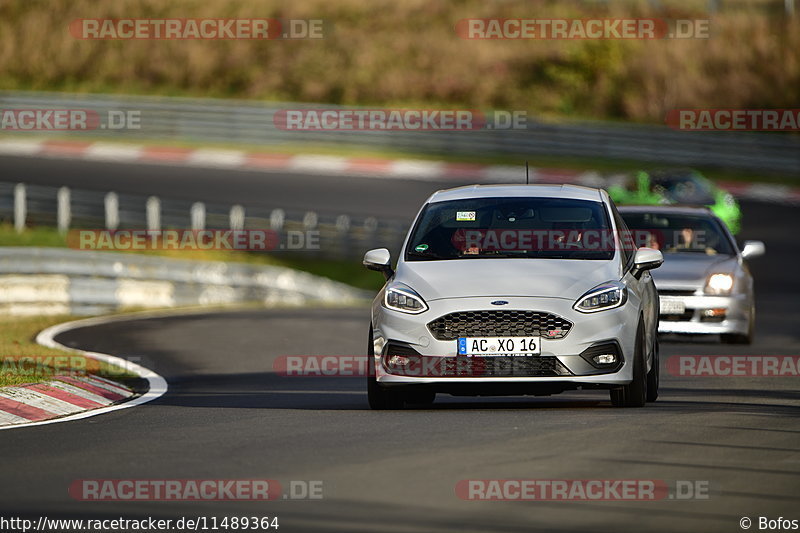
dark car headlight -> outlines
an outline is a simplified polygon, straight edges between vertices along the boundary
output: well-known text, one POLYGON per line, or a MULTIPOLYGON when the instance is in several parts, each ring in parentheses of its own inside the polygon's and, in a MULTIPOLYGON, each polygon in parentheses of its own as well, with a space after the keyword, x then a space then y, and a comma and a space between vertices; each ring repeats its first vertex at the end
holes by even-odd
POLYGON ((410 314, 419 314, 428 310, 428 306, 422 297, 411 288, 401 284, 394 284, 386 289, 384 297, 384 306, 389 309, 410 314))
POLYGON ((622 283, 613 281, 598 285, 580 297, 573 306, 573 309, 585 313, 592 313, 620 307, 627 301, 627 287, 622 283))

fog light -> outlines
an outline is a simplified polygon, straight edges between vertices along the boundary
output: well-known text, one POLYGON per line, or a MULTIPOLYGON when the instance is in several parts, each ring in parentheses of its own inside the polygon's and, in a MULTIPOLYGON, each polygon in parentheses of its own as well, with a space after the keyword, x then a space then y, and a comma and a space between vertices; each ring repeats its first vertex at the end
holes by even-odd
POLYGON ((726 308, 713 308, 711 309, 707 309, 703 311, 703 316, 708 317, 715 317, 724 316, 726 312, 726 308))
POLYGON ((616 363, 617 359, 615 354, 600 354, 593 357, 593 361, 597 364, 611 364, 616 363))
POLYGON ((392 367, 403 366, 408 365, 411 361, 409 357, 398 355, 392 355, 388 357, 388 365, 392 367))

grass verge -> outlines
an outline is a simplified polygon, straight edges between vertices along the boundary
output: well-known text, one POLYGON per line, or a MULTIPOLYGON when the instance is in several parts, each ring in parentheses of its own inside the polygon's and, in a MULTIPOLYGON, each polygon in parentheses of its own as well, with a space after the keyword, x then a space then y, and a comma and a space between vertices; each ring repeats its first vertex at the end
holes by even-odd
POLYGON ((136 376, 125 369, 63 350, 48 348, 35 343, 35 336, 45 328, 76 318, 65 314, 64 316, 0 317, 0 387, 47 381, 58 375, 79 375, 92 374, 123 382, 135 380, 136 376))

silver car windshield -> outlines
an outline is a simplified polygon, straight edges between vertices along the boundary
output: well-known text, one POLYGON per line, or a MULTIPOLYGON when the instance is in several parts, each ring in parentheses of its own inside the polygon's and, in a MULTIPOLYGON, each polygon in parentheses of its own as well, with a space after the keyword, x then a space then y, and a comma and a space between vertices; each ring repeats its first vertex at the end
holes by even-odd
POLYGON ((406 261, 506 258, 576 259, 608 260, 613 258, 615 250, 614 237, 606 210, 601 202, 569 199, 532 197, 506 197, 466 199, 431 203, 425 207, 413 231, 406 250, 406 261))
POLYGON ((660 250, 664 253, 703 253, 709 255, 731 255, 735 253, 732 244, 716 219, 710 216, 698 215, 662 213, 658 212, 650 213, 626 212, 621 215, 628 226, 646 246, 660 250))

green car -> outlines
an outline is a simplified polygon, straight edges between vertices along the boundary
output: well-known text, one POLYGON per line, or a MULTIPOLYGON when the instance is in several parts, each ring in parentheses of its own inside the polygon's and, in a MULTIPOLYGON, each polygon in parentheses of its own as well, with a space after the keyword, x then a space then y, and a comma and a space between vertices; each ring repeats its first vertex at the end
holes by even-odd
POLYGON ((640 171, 636 173, 635 183, 616 184, 609 187, 608 192, 614 202, 620 205, 642 205, 675 204, 695 206, 707 206, 718 217, 725 222, 732 234, 736 235, 740 231, 741 210, 733 195, 717 186, 697 171, 690 169, 665 169, 648 172, 640 171))

